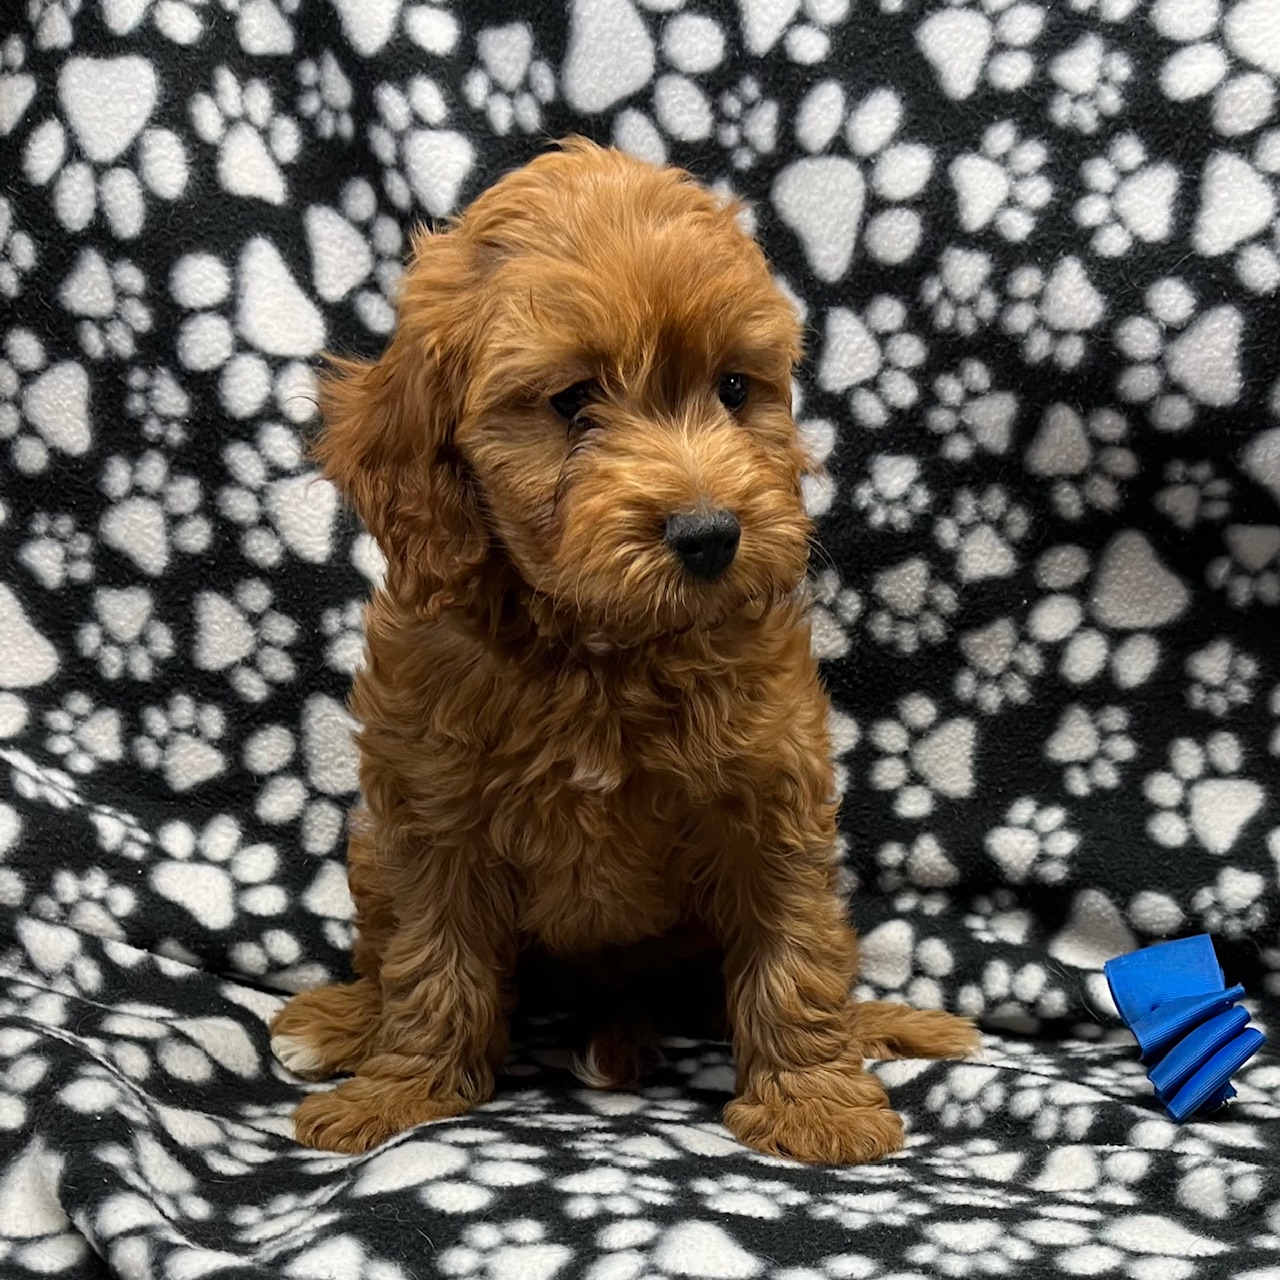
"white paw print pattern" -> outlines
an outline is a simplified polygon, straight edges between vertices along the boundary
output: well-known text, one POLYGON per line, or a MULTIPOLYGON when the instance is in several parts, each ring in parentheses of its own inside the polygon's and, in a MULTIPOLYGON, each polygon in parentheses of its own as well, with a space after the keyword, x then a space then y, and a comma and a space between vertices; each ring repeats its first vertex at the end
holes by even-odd
POLYGON ((967 665, 956 676, 953 687, 954 694, 961 702, 972 704, 984 714, 993 715, 1008 707, 1027 704, 1032 695, 1032 682, 1045 668, 1039 646, 1021 637, 1019 629, 1009 617, 1002 617, 987 625, 961 634, 958 645, 967 665))
POLYGON ((136 893, 126 885, 113 883, 102 867, 92 867, 79 874, 68 869, 59 869, 53 876, 48 893, 36 896, 29 905, 32 913, 42 919, 57 923, 64 923, 79 931, 97 936, 123 941, 127 935, 121 922, 131 916, 138 905, 136 893))
POLYGON ((1133 60, 1118 44, 1109 45, 1096 31, 1081 36, 1072 47, 1056 56, 1049 64, 1048 74, 1057 88, 1049 103, 1049 119, 1061 128, 1089 136, 1098 133, 1108 120, 1120 114, 1125 106, 1125 88, 1133 74, 1133 60))
POLYGON ((61 758, 67 769, 76 774, 89 774, 104 763, 116 763, 124 758, 124 750, 121 715, 115 708, 98 706, 90 695, 82 691, 73 691, 63 698, 60 706, 45 713, 44 720, 49 733, 45 740, 46 750, 61 758))
POLYGON ((213 70, 210 92, 198 92, 190 101, 190 119, 197 136, 209 146, 217 146, 217 177, 222 188, 232 195, 262 200, 273 205, 284 205, 289 193, 283 169, 297 161, 301 150, 301 131, 295 118, 277 111, 269 84, 255 77, 242 84, 225 64, 213 70))
POLYGON ((905 654, 915 653, 924 645, 936 645, 944 640, 950 628, 950 619, 960 605, 956 590, 937 574, 933 566, 923 557, 915 556, 879 572, 872 581, 871 593, 876 605, 868 611, 867 630, 879 642, 905 654))
POLYGON ((184 255, 172 267, 169 282, 171 297, 188 314, 178 325, 175 346, 180 365, 190 373, 217 373, 220 403, 231 417, 244 420, 262 412, 271 402, 288 421, 303 423, 315 415, 315 373, 305 360, 319 353, 325 345, 325 323, 320 310, 301 288, 273 242, 261 235, 250 238, 239 251, 234 275, 217 255, 200 251, 184 255))
POLYGON ((245 559, 260 569, 281 565, 287 553, 307 563, 323 563, 330 556, 333 526, 337 512, 337 496, 331 484, 306 463, 302 442, 297 433, 281 423, 268 421, 259 428, 253 444, 235 440, 223 449, 223 461, 233 481, 218 491, 217 505, 222 516, 241 529, 240 547, 245 559))
POLYGON ((152 705, 143 708, 140 719, 142 733, 133 740, 133 755, 143 769, 161 771, 170 790, 181 794, 223 773, 226 767, 226 756, 218 744, 226 732, 226 715, 216 704, 200 703, 186 693, 176 693, 163 707, 152 705))
POLYGON ((1226 553, 1212 560, 1206 570, 1206 580, 1210 587, 1224 592, 1227 601, 1233 608, 1245 609, 1255 605, 1274 607, 1280 603, 1280 525, 1235 525, 1226 526, 1223 535, 1226 553))
POLYGON ((130 560, 142 572, 153 577, 163 574, 170 563, 171 551, 196 556, 210 547, 214 533, 210 519, 201 511, 203 492, 200 481, 193 476, 172 474, 165 456, 151 449, 132 462, 117 454, 104 461, 99 486, 111 503, 99 521, 99 540, 130 560))
POLYGON ((1257 872, 1228 867, 1220 871, 1212 884, 1197 889, 1191 896, 1191 908, 1198 915, 1205 930, 1230 939, 1240 939, 1254 936, 1268 922, 1269 910, 1263 898, 1268 886, 1265 878, 1257 872))
POLYGON ((873 789, 894 792, 894 811, 900 817, 918 819, 928 816, 934 809, 935 796, 954 801, 973 794, 976 725, 964 716, 940 721, 938 705, 924 694, 910 694, 898 701, 896 718, 877 721, 870 728, 869 739, 880 755, 869 773, 873 789))
POLYGON ((1037 365, 1049 360, 1064 370, 1076 369, 1084 362, 1088 349, 1088 338, 1106 316, 1107 302, 1092 281, 1083 263, 1073 255, 1060 260, 1048 275, 1039 265, 1029 264, 1016 269, 1010 274, 1007 285, 1009 301, 1001 314, 1001 326, 1006 333, 1021 340, 1022 357, 1030 364, 1037 365))
POLYGON ((898 298, 882 295, 872 299, 861 316, 848 308, 834 308, 827 313, 825 340, 818 368, 819 386, 832 393, 849 393, 849 405, 855 421, 872 430, 884 427, 895 413, 912 408, 920 396, 916 372, 924 363, 928 351, 918 336, 905 330, 908 317, 906 307, 898 298))
POLYGON ((41 340, 31 331, 17 326, 6 333, 3 356, 0 360, 0 440, 7 441, 14 468, 26 476, 46 472, 52 461, 51 451, 72 457, 84 456, 91 444, 89 378, 84 368, 76 361, 62 361, 50 366, 41 340))
POLYGON ((760 84, 756 76, 746 75, 732 88, 724 90, 717 101, 719 120, 716 130, 716 139, 728 152, 732 166, 741 172, 752 169, 763 156, 773 155, 778 143, 779 106, 776 100, 763 98, 760 84))
POLYGON ((1189 530, 1201 523, 1221 522, 1231 516, 1233 487, 1231 480, 1218 474, 1213 463, 1208 458, 1193 463, 1183 459, 1175 459, 1166 464, 1163 475, 1166 483, 1153 500, 1157 510, 1182 530, 1189 530))
MULTIPOLYGON (((619 1276, 650 1277, 677 1274, 693 1265, 723 1276, 748 1276, 758 1272, 759 1260, 736 1240, 729 1229, 731 1218, 721 1223, 702 1218, 690 1218, 665 1227, 656 1222, 643 1219, 623 1219, 601 1227, 594 1237, 594 1244, 600 1255, 594 1269, 600 1277, 619 1276)), ((486 1280, 500 1280, 491 1271, 486 1280)))
POLYGON ((161 367, 151 370, 135 368, 129 370, 126 380, 129 389, 125 401, 125 413, 138 422, 138 430, 145 441, 172 449, 182 446, 187 440, 191 399, 171 370, 161 367))
POLYGON ((935 401, 924 414, 926 427, 941 438, 939 453, 950 462, 968 461, 979 451, 1000 455, 1008 452, 1018 412, 1018 400, 1015 393, 994 388, 988 365, 976 359, 966 359, 953 371, 941 374, 932 382, 935 401))
POLYGON ((1093 252, 1101 257, 1119 257, 1129 253, 1135 242, 1156 243, 1166 242, 1172 234, 1180 178, 1177 168, 1167 161, 1149 162, 1147 151, 1138 135, 1126 133, 1113 140, 1105 154, 1084 162, 1080 170, 1089 193, 1076 202, 1073 217, 1081 228, 1093 230, 1090 242, 1093 252))
POLYGON ((1053 480, 1049 496, 1059 515, 1068 520, 1081 520, 1089 509, 1112 513, 1121 506, 1125 483, 1137 475, 1140 468, 1138 455, 1126 445, 1130 430, 1125 416, 1112 408, 1097 408, 1084 417, 1068 404, 1054 403, 1045 412, 1024 457, 1029 473, 1053 480))
POLYGON ((64 585, 87 583, 93 579, 95 543, 91 535, 78 527, 73 516, 68 513, 38 512, 32 519, 30 526, 31 538, 18 550, 17 561, 33 575, 46 590, 60 590, 64 585))
POLYGON ((1240 350, 1243 333, 1243 315, 1230 303, 1207 308, 1195 320, 1198 305, 1195 292, 1179 277, 1167 277, 1150 286, 1143 295, 1147 313, 1120 319, 1113 336, 1117 350, 1132 363, 1117 376, 1116 391, 1125 402, 1145 405, 1151 422, 1160 430, 1174 432, 1186 429, 1196 421, 1198 406, 1221 408, 1235 404, 1241 392, 1240 350))
MULTIPOLYGON (((900 841, 889 841, 880 846, 876 854, 876 862, 882 869, 878 881, 881 888, 889 892, 896 892, 907 886, 922 889, 936 889, 955 884, 959 878, 959 871, 936 836, 927 832, 919 835, 908 845, 900 841)), ((934 978, 941 977, 950 971, 950 964, 943 970, 928 959, 932 948, 923 942, 925 953, 923 960, 917 947, 917 959, 934 978)), ((936 1007, 926 1000, 926 1007, 936 1007)))
POLYGON ((313 283, 320 298, 330 304, 349 298, 359 320, 374 333, 389 333, 395 322, 394 302, 402 272, 403 238, 398 220, 378 210, 377 192, 365 179, 355 178, 343 187, 339 209, 316 205, 307 210, 304 220, 311 257, 313 283))
POLYGON ((290 683, 296 677, 296 664, 288 651, 299 635, 296 621, 272 607, 273 593, 265 580, 254 578, 241 581, 230 599, 212 590, 198 593, 195 603, 196 633, 192 656, 198 670, 225 672, 231 687, 248 703, 264 702, 278 685, 290 683))
POLYGON ((962 101, 973 97, 984 83, 998 92, 1011 93, 1026 89, 1036 72, 1036 61, 1031 49, 1043 29, 1047 10, 1041 5, 1004 0, 949 0, 949 6, 931 14, 915 29, 916 42, 932 68, 946 97, 962 101))
POLYGON ((1248 159, 1233 152, 1216 152, 1205 164, 1201 185, 1201 197, 1191 238, 1195 251, 1211 259, 1231 254, 1236 277, 1248 292, 1259 295, 1272 295, 1280 285, 1280 221, 1276 215, 1280 194, 1280 129, 1271 129, 1257 140, 1248 159))
POLYGON ((479 1277, 483 1280, 499 1280, 506 1275, 554 1275, 571 1259, 573 1252, 567 1245, 547 1240, 545 1225, 533 1219, 517 1219, 501 1223, 490 1221, 468 1225, 462 1232, 461 1243, 442 1251, 437 1257, 437 1264, 442 1275, 450 1277, 479 1277))
POLYGON ((1224 731, 1211 734, 1202 744, 1190 738, 1179 738, 1169 745, 1167 769, 1148 775, 1143 790, 1153 810, 1146 827, 1153 840, 1167 848, 1181 848, 1194 837, 1199 845, 1214 855, 1225 855, 1232 849, 1243 830, 1263 806, 1267 795, 1260 784, 1252 779, 1237 776, 1244 762, 1242 746, 1236 734, 1224 731))
POLYGON ((871 528, 905 532, 914 527, 918 520, 928 512, 932 503, 932 495, 922 475, 919 461, 908 454, 875 454, 868 465, 868 477, 854 487, 852 498, 854 508, 864 513, 864 519, 871 528))
POLYGON ((955 556, 955 574, 965 584, 1009 576, 1016 570, 1017 558, 1013 549, 1030 531, 1030 515, 1022 505, 1012 501, 1007 490, 1002 485, 989 485, 981 493, 965 486, 955 492, 950 514, 937 519, 933 533, 938 545, 955 556))
POLYGON ((1033 1244, 994 1221, 984 1218, 960 1219, 952 1221, 929 1223, 923 1229, 924 1241, 907 1249, 903 1256, 912 1264, 930 1269, 936 1275, 974 1274, 981 1275, 1005 1275, 1017 1271, 1039 1257, 1039 1252, 1033 1244))
POLYGON ((1004 239, 1017 243, 1026 240, 1036 228, 1038 218, 1053 198, 1053 183, 1041 170, 1049 158, 1049 149, 1041 138, 1021 138, 1016 124, 1010 119, 990 125, 983 134, 979 151, 962 154, 951 162, 948 171, 957 200, 960 226, 968 234, 993 226, 1004 239))
POLYGON ((37 254, 34 238, 26 231, 15 224, 13 206, 7 198, 0 197, 0 297, 12 300, 21 293, 23 277, 36 266, 37 254))
POLYGON ((78 318, 77 334, 82 350, 92 361, 109 357, 126 360, 136 354, 138 336, 150 332, 153 321, 152 312, 143 299, 146 287, 145 275, 132 261, 120 259, 110 264, 93 249, 84 249, 60 287, 59 300, 66 311, 78 318))
POLYGON ((805 0, 802 4, 773 5, 763 4, 747 4, 742 6, 744 40, 749 53, 757 57, 764 55, 780 44, 791 61, 802 66, 815 64, 825 59, 830 51, 833 31, 848 19, 853 7, 851 0, 805 0))
POLYGON ((991 284, 993 265, 990 256, 983 251, 953 245, 943 250, 939 258, 937 273, 926 277, 921 287, 921 298, 930 311, 934 327, 940 332, 955 332, 964 337, 972 336, 992 322, 999 313, 999 298, 991 284))
POLYGON ((1063 713, 1054 731, 1045 743, 1044 754, 1047 759, 1064 766, 1063 784, 1069 795, 1085 798, 1097 791, 1112 791, 1120 786, 1121 767, 1136 756, 1136 744, 1129 734, 1130 716, 1126 708, 1110 704, 1093 712, 1079 703, 1072 703, 1063 713))
POLYGON ((1150 11, 1150 22, 1159 35, 1182 46, 1169 53, 1159 72, 1159 85, 1168 99, 1179 104, 1211 96, 1213 127, 1223 137, 1245 136, 1273 117, 1276 105, 1274 44, 1267 5, 1248 0, 1225 4, 1215 0, 1187 3, 1183 0, 1155 0, 1150 11))
POLYGON ((1258 661, 1254 656, 1241 650, 1229 639, 1223 636, 1189 655, 1184 666, 1188 677, 1187 704, 1194 709, 1206 711, 1217 717, 1227 717, 1237 708, 1249 705, 1253 699, 1254 685, 1260 670, 1258 661))
POLYGON ((135 53, 113 58, 74 56, 63 62, 56 81, 60 115, 46 119, 29 133, 21 164, 25 178, 35 186, 50 188, 55 216, 66 232, 84 231, 100 210, 113 237, 127 241, 140 235, 145 224, 146 194, 168 202, 182 197, 188 183, 188 159, 181 139, 170 129, 147 127, 159 97, 159 80, 151 62, 135 53), (112 102, 114 110, 102 110, 102 102, 112 102))
POLYGON ((298 63, 296 74, 300 88, 296 102, 298 115, 309 121, 317 137, 324 139, 337 138, 350 142, 355 135, 351 109, 354 98, 353 86, 333 52, 326 48, 317 59, 305 59, 298 63))
POLYGON ((463 184, 474 164, 474 146, 464 134, 444 127, 450 119, 450 107, 439 84, 427 75, 412 76, 403 89, 389 82, 380 83, 373 92, 378 119, 368 127, 368 141, 376 159, 383 167, 383 188, 392 205, 403 213, 409 211, 416 200, 432 218, 442 218, 454 213, 463 184))
POLYGON ((670 1180, 660 1176, 605 1166, 598 1166, 560 1178, 555 1185, 556 1189, 565 1194, 564 1211, 571 1219, 580 1220, 601 1216, 624 1218, 637 1217, 650 1209, 673 1204, 676 1187, 670 1180))
POLYGON ((175 655, 172 629, 155 615, 155 600, 148 589, 141 587, 110 588, 103 587, 94 592, 94 618, 81 625, 76 634, 77 647, 82 656, 95 662, 104 678, 114 681, 126 677, 135 681, 149 681, 155 677, 160 666, 175 655))
POLYGON ((502 26, 485 28, 476 35, 476 52, 480 62, 463 78, 462 91, 468 104, 474 111, 483 111, 493 132, 501 137, 510 133, 513 127, 526 134, 536 134, 543 128, 543 109, 555 100, 556 84, 554 72, 545 60, 534 57, 534 34, 526 22, 514 22, 502 26))
POLYGON ((1063 884, 1071 875, 1071 857, 1079 846, 1080 835, 1067 824, 1068 813, 1059 805, 1040 805, 1031 797, 1022 797, 1014 802, 1006 812, 1004 823, 988 832, 985 841, 986 851, 1000 867, 1006 880, 1015 884, 1033 881, 1052 885, 1063 884))

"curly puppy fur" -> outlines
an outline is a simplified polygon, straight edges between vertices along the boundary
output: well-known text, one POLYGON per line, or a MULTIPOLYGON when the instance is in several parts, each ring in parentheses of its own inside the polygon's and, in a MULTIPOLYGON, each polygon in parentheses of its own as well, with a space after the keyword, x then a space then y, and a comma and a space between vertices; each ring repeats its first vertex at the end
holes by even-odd
MULTIPOLYGON (((976 1042, 972 1026, 947 1014, 850 1001, 856 943, 834 885, 835 812, 824 693, 812 655, 802 592, 810 534, 800 492, 806 462, 791 413, 791 373, 801 351, 797 319, 738 213, 687 176, 573 139, 495 184, 448 231, 417 236, 391 345, 377 363, 336 361, 324 390, 319 462, 382 546, 388 571, 366 610, 367 661, 354 686, 364 808, 354 817, 348 864, 357 914, 356 982, 299 994, 272 1027, 277 1056, 299 1075, 352 1078, 306 1098, 295 1114, 298 1139, 315 1147, 359 1153, 418 1123, 461 1113, 491 1097, 505 1052, 517 961, 530 947, 598 969, 629 954, 676 955, 714 945, 737 1065, 737 1091, 724 1122, 748 1146, 812 1162, 866 1162, 902 1147, 903 1127, 864 1056, 963 1056, 976 1042), (672 516, 731 512, 741 540, 718 576, 672 543, 672 516)), ((622 979, 579 1068, 593 1085, 629 1082, 648 1065, 647 1017, 626 1004, 622 979)))

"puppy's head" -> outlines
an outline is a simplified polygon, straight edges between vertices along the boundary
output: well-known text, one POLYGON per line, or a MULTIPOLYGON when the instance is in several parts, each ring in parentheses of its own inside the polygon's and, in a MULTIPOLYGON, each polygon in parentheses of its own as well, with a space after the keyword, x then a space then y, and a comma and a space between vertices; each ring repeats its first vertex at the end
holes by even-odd
POLYGON ((571 142, 505 178, 477 199, 449 231, 419 236, 403 287, 398 328, 385 356, 375 364, 339 363, 325 391, 325 431, 317 450, 327 473, 350 498, 388 556, 388 587, 407 602, 431 609, 472 595, 488 560, 503 556, 544 607, 585 641, 622 645, 717 622, 790 591, 805 573, 809 528, 800 496, 804 459, 790 411, 790 376, 800 348, 793 308, 775 286, 762 253, 738 225, 737 212, 680 172, 655 168, 584 142, 571 142))

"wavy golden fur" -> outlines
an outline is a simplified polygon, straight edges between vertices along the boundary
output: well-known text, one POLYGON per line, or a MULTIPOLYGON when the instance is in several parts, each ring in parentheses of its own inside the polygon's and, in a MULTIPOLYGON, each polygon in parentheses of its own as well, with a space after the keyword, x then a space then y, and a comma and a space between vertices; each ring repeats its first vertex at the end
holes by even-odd
POLYGON ((354 819, 348 859, 358 927, 355 982, 297 995, 272 1024, 277 1055, 300 1075, 351 1075, 333 1091, 311 1094, 296 1111, 297 1137, 315 1147, 362 1152, 416 1123, 458 1114, 490 1098, 504 1053, 517 961, 532 949, 606 975, 600 1023, 579 1068, 590 1084, 630 1083, 648 1061, 647 1010, 627 985, 641 958, 680 966, 713 947, 737 1063, 738 1095, 725 1110, 726 1125, 749 1146, 810 1161, 863 1162, 900 1148, 903 1128, 863 1056, 964 1054, 975 1042, 970 1024, 942 1013, 850 1001, 856 942, 834 887, 835 811, 824 692, 812 657, 801 592, 810 532, 800 496, 805 459, 790 411, 792 369, 800 353, 798 321, 733 207, 679 173, 574 139, 495 184, 447 231, 417 237, 393 341, 377 363, 336 362, 324 392, 319 461, 382 546, 388 573, 366 610, 367 661, 354 686, 364 808, 354 819), (672 515, 731 511, 741 538, 720 576, 692 574, 668 541, 672 515), (587 405, 570 422, 551 405, 564 388, 586 385, 587 405))

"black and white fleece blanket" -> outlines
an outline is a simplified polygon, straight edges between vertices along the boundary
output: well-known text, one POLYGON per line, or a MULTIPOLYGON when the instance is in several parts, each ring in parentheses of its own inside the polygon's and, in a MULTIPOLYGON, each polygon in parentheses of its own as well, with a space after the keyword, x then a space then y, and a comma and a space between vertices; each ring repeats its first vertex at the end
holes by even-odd
POLYGON ((1122 1276, 1138 1280, 1280 1277, 1280 1062, 1268 1051, 1243 1069, 1228 1113, 1177 1128, 1161 1116, 1105 990, 1103 960, 1164 937, 1207 930, 1265 1026, 1280 1006, 1280 13, 1278 0, 535 0, 9 0, 0 27, 0 1275, 307 1280, 658 1280, 662 1277, 864 1280, 933 1276, 1122 1276), (752 200, 759 232, 807 320, 810 354, 797 388, 798 419, 828 471, 808 492, 822 531, 814 633, 836 702, 849 890, 864 936, 866 991, 980 1015, 991 1035, 979 1063, 883 1067, 911 1131, 904 1155, 866 1168, 815 1171, 742 1151, 716 1121, 732 1079, 723 1045, 674 1043, 665 1072, 633 1096, 582 1092, 566 1072, 554 1024, 529 1029, 495 1103, 354 1160, 296 1148, 286 1119, 302 1088, 269 1060, 264 1023, 286 992, 345 973, 350 930, 341 834, 355 779, 343 693, 360 656, 359 609, 379 559, 303 456, 315 362, 322 349, 377 351, 391 326, 400 256, 414 221, 443 217, 551 138, 574 130, 683 166, 752 200))

